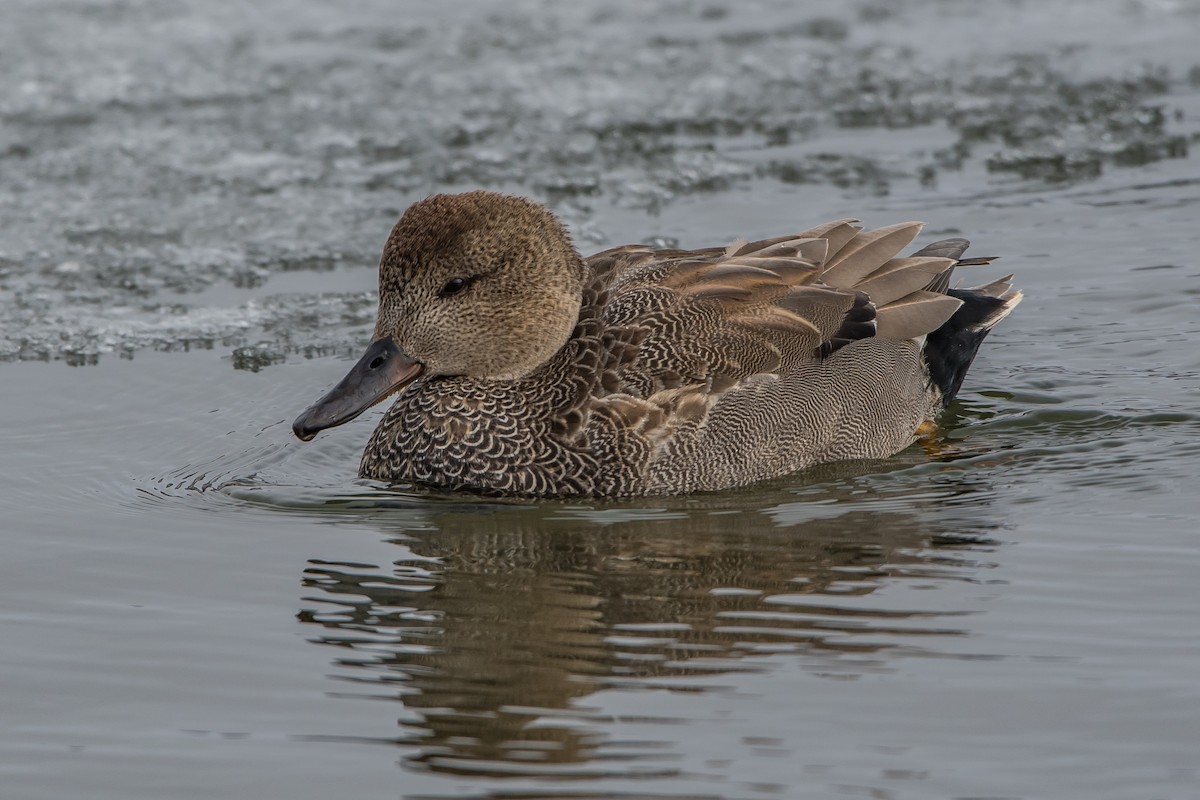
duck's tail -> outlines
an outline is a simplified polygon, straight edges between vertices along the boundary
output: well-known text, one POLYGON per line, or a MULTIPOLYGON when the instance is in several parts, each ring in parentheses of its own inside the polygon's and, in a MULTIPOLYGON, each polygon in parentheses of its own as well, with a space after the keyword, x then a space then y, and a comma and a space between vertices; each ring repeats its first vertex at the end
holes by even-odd
MULTIPOLYGON (((948 406, 957 394, 982 342, 993 327, 1011 313, 1023 297, 1022 292, 1013 290, 1010 275, 982 286, 967 289, 949 288, 950 268, 926 290, 943 292, 962 301, 961 307, 941 326, 927 335, 923 351, 929 371, 931 384, 939 390, 943 406, 948 406)), ((952 239, 932 244, 915 255, 941 256, 959 259, 969 243, 965 239, 952 239)), ((987 264, 992 258, 974 258, 958 261, 955 266, 987 264)))

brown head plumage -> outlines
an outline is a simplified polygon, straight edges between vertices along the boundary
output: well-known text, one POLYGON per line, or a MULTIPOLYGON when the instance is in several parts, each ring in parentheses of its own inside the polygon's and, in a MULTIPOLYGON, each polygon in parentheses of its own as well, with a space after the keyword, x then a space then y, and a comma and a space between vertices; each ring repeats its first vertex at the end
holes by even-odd
POLYGON ((377 339, 391 335, 400 349, 425 366, 425 375, 461 375, 479 378, 515 378, 526 374, 546 361, 565 344, 578 317, 585 265, 560 222, 544 207, 523 198, 479 191, 457 195, 436 195, 412 205, 393 228, 380 261, 380 306, 375 335, 377 339))

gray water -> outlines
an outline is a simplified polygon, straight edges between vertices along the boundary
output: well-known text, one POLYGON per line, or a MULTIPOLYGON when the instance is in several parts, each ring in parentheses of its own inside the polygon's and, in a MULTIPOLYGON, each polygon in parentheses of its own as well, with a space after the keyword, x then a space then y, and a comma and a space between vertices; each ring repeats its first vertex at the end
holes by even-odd
POLYGON ((1200 234, 1200 3, 1190 0, 810 2, 511 2, 4 0, 0 4, 0 567, 0 798, 299 798, 1200 798, 1200 411, 1200 234), (846 215, 877 225, 925 218, 924 240, 965 234, 977 254, 1003 257, 979 282, 1012 270, 1027 299, 987 342, 937 443, 883 461, 837 465, 731 493, 635 503, 482 504, 356 481, 357 458, 378 414, 301 445, 288 422, 345 371, 370 334, 377 253, 398 213, 428 192, 483 187, 524 193, 553 205, 587 251, 636 240, 708 245, 780 234, 846 215))

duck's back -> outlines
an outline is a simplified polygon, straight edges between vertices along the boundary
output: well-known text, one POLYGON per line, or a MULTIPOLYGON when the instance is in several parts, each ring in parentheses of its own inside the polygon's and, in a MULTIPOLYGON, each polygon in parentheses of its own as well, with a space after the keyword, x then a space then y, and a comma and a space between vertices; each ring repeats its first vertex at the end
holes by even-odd
POLYGON ((895 256, 921 229, 916 222, 865 232, 846 219, 785 238, 693 251, 624 246, 588 258, 590 276, 578 325, 569 343, 546 365, 520 381, 429 380, 403 393, 374 436, 363 459, 363 475, 453 488, 542 496, 659 494, 721 489, 782 475, 825 461, 889 456, 912 443, 921 424, 935 416, 957 386, 938 379, 947 370, 959 382, 981 338, 1021 298, 1002 280, 976 292, 948 291, 949 275, 967 244, 963 239, 941 242, 905 259, 895 256), (967 344, 942 336, 951 364, 928 364, 926 338, 951 327, 967 344), (972 319, 960 318, 968 305, 972 319))

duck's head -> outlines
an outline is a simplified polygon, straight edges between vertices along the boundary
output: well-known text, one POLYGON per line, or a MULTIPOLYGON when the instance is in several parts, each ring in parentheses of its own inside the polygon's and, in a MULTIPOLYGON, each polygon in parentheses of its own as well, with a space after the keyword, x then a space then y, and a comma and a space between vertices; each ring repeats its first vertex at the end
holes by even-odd
POLYGON ((385 246, 379 269, 379 308, 373 340, 364 355, 339 384, 295 420, 293 430, 301 440, 310 440, 321 430, 344 423, 421 377, 466 376, 481 379, 515 379, 528 374, 553 356, 568 340, 579 312, 585 266, 562 225, 549 210, 524 198, 480 191, 457 195, 437 195, 412 205, 394 227, 385 246))

